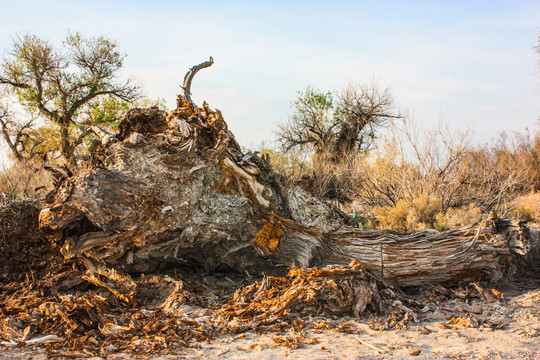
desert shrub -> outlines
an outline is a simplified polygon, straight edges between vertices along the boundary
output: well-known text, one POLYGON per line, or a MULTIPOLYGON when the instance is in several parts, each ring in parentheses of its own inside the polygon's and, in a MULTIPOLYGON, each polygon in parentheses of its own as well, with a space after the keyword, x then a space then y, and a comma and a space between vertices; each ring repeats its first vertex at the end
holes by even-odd
POLYGON ((430 228, 444 230, 477 222, 482 215, 495 209, 498 213, 528 219, 538 219, 537 202, 532 194, 540 193, 540 133, 533 135, 528 131, 521 133, 500 133, 497 139, 489 143, 478 145, 471 145, 472 134, 468 131, 452 131, 442 123, 432 129, 420 128, 409 117, 405 116, 387 123, 386 132, 366 150, 361 152, 343 152, 337 159, 334 153, 316 152, 297 152, 279 156, 279 169, 286 174, 291 182, 299 184, 320 195, 336 200, 344 210, 360 218, 359 226, 375 226, 403 231, 430 228))
POLYGON ((311 188, 315 193, 327 198, 334 200, 342 204, 348 204, 353 200, 356 195, 359 180, 357 168, 357 162, 361 157, 356 153, 346 153, 338 160, 330 158, 334 156, 328 152, 317 155, 312 167, 312 183, 311 188))
POLYGON ((373 209, 373 213, 377 218, 379 228, 392 229, 398 231, 405 231, 420 230, 430 228, 434 228, 437 214, 441 211, 441 204, 440 199, 432 198, 423 193, 420 197, 416 198, 411 201, 404 199, 399 200, 394 206, 389 206, 377 207, 373 209))
POLYGON ((481 220, 482 214, 482 210, 475 205, 471 203, 462 207, 450 208, 443 212, 439 212, 436 216, 435 229, 442 231, 473 224, 481 220))
POLYGON ((358 186, 359 179, 357 167, 357 163, 361 156, 357 154, 343 154, 342 158, 336 160, 331 152, 322 152, 318 154, 308 154, 298 151, 292 150, 286 155, 280 153, 270 148, 266 147, 260 150, 261 156, 268 158, 273 168, 287 176, 289 182, 302 187, 318 195, 332 200, 336 200, 337 203, 346 204, 356 197, 356 190, 358 186))
POLYGON ((12 201, 39 197, 43 194, 46 187, 50 185, 51 179, 48 173, 44 170, 27 163, 17 162, 11 166, 3 169, 0 173, 0 203, 6 203, 12 201))
POLYGON ((363 156, 355 173, 359 178, 357 192, 357 196, 359 200, 371 207, 397 206, 398 202, 403 200, 410 203, 423 196, 440 201, 443 209, 451 207, 462 206, 466 188, 462 169, 458 166, 466 154, 469 147, 470 134, 466 132, 462 133, 452 132, 442 124, 432 130, 421 131, 410 119, 404 118, 391 126, 388 133, 378 142, 373 150, 363 156))
POLYGON ((402 199, 394 206, 375 207, 372 211, 377 220, 377 227, 385 229, 392 229, 398 231, 412 231, 428 229, 436 229, 442 231, 472 224, 480 220, 483 212, 475 205, 471 204, 461 207, 443 209, 442 203, 440 199, 423 195, 410 201, 402 199))
POLYGON ((540 221, 540 192, 535 192, 528 194, 519 196, 512 200, 510 209, 507 214, 507 216, 518 218, 529 221, 540 221))
POLYGON ((402 119, 400 123, 394 124, 389 132, 370 153, 366 154, 356 170, 358 179, 356 193, 358 201, 364 204, 363 208, 377 217, 378 226, 400 230, 417 230, 430 227, 442 230, 462 226, 478 221, 483 213, 487 213, 494 209, 500 214, 528 219, 537 217, 538 200, 535 196, 540 183, 540 135, 532 136, 529 132, 512 134, 501 133, 498 139, 492 143, 478 146, 471 146, 468 133, 451 132, 443 126, 420 132, 409 119, 402 119))
POLYGON ((511 136, 506 133, 501 133, 496 141, 492 144, 485 144, 470 150, 460 162, 459 167, 462 174, 465 191, 463 195, 469 202, 473 202, 485 211, 500 207, 512 202, 515 198, 538 190, 540 183, 540 136, 533 137, 529 132, 524 133, 518 133, 511 136))

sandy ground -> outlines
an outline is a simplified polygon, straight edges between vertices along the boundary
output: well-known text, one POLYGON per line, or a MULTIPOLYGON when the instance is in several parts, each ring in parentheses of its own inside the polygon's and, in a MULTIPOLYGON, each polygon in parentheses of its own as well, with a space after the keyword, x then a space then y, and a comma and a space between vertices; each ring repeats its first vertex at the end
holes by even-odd
MULTIPOLYGON (((286 359, 334 360, 359 359, 540 359, 540 289, 518 290, 514 289, 505 293, 505 299, 489 302, 478 298, 466 300, 457 298, 425 307, 417 322, 409 322, 406 329, 396 330, 373 330, 366 321, 349 318, 323 319, 329 329, 311 329, 301 334, 292 332, 259 334, 249 333, 219 337, 207 343, 199 343, 193 348, 179 350, 170 355, 162 356, 121 354, 109 355, 104 359, 116 360, 138 358, 165 359, 249 359, 257 360, 286 359)), ((49 359, 43 348, 0 348, 0 359, 49 359)), ((72 354, 68 358, 78 358, 72 354)))
POLYGON ((394 330, 374 331, 365 322, 349 319, 340 320, 356 330, 349 334, 343 333, 337 329, 316 331, 312 330, 304 335, 313 343, 294 350, 275 342, 283 337, 294 339, 295 334, 267 335, 248 334, 224 338, 210 344, 204 344, 201 349, 185 354, 191 358, 248 359, 377 359, 540 359, 540 289, 525 292, 511 299, 488 303, 479 300, 468 303, 462 300, 452 300, 437 308, 427 310, 423 315, 424 319, 417 323, 409 323, 406 330, 394 330), (449 320, 453 315, 470 320, 451 325, 449 320))

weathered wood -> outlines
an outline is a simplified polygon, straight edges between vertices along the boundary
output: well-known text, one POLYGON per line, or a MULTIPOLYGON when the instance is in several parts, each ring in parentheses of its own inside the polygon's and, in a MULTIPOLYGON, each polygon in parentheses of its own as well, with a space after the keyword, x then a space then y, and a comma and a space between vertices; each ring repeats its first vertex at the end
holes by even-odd
POLYGON ((97 147, 93 155, 94 166, 88 169, 80 169, 75 175, 63 180, 60 186, 48 197, 50 201, 40 213, 40 228, 53 243, 57 244, 66 258, 82 257, 105 263, 128 273, 146 272, 174 266, 186 265, 212 269, 223 267, 261 270, 272 266, 269 261, 256 255, 251 240, 271 215, 276 214, 309 226, 315 221, 320 222, 325 230, 334 230, 346 223, 346 217, 329 203, 316 199, 299 189, 286 190, 284 177, 273 170, 268 163, 254 154, 244 153, 229 130, 219 110, 211 110, 206 103, 200 108, 194 106, 181 95, 177 102, 178 108, 167 114, 155 108, 130 110, 120 125, 116 142, 105 143, 97 147))
POLYGON ((178 96, 176 109, 167 114, 156 108, 130 110, 119 126, 119 133, 111 135, 115 141, 105 141, 93 150, 91 167, 62 177, 40 213, 40 229, 61 251, 65 258, 82 258, 87 265, 96 262, 130 273, 148 272, 182 265, 195 266, 207 269, 231 268, 239 270, 248 269, 260 272, 272 269, 274 262, 301 267, 349 264, 353 260, 358 260, 368 269, 384 278, 406 285, 501 276, 502 271, 512 266, 513 254, 525 255, 528 250, 524 227, 518 222, 491 220, 471 227, 440 233, 429 231, 403 234, 378 230, 364 231, 349 226, 351 220, 330 203, 294 186, 287 186, 285 177, 273 170, 267 161, 252 153, 244 153, 232 134, 219 110, 213 110, 205 103, 199 108, 189 98, 190 83, 196 72, 212 64, 211 60, 190 69, 184 81, 184 95, 178 96))
POLYGON ((474 226, 440 233, 431 230, 402 234, 390 231, 375 230, 365 231, 349 226, 347 217, 329 203, 295 187, 286 187, 284 177, 273 170, 266 161, 251 153, 243 153, 219 111, 210 109, 206 103, 200 109, 181 96, 177 100, 177 109, 167 114, 155 109, 136 109, 129 112, 120 126, 117 141, 103 144, 95 150, 93 168, 79 170, 76 174, 62 181, 40 213, 40 228, 53 243, 57 244, 65 258, 80 257, 103 263, 129 273, 147 272, 180 265, 199 266, 206 269, 228 268, 267 271, 273 267, 272 261, 302 267, 349 264, 353 260, 359 260, 369 270, 401 285, 415 285, 425 282, 443 282, 491 277, 500 278, 504 270, 512 268, 514 254, 528 253, 526 230, 522 223, 505 220, 490 220, 474 226))
POLYGON ((182 89, 182 96, 187 99, 190 103, 194 105, 194 104, 191 98, 191 84, 194 77, 198 71, 204 68, 210 67, 214 62, 213 58, 211 56, 209 60, 196 65, 189 69, 184 78, 182 89))
POLYGON ((523 222, 515 220, 493 218, 474 225, 444 232, 429 230, 407 233, 399 233, 387 230, 365 230, 345 227, 337 231, 325 233, 312 228, 307 228, 278 216, 272 216, 254 238, 254 244, 259 254, 272 259, 284 265, 303 267, 334 265, 345 265, 356 259, 368 269, 383 278, 404 286, 410 286, 431 283, 472 280, 487 277, 494 280, 500 279, 515 257, 526 255, 530 248, 531 236, 523 222))

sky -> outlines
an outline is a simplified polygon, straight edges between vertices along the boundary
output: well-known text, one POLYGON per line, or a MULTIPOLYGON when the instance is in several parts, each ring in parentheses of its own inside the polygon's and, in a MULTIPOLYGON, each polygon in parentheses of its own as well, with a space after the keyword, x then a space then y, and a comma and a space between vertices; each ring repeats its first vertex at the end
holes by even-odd
POLYGON ((192 66, 213 57, 215 61, 213 66, 197 73, 192 86, 193 99, 200 105, 205 99, 212 108, 219 108, 240 144, 252 148, 272 139, 278 124, 287 121, 292 112, 291 102, 299 91, 310 85, 321 90, 339 91, 350 83, 365 84, 375 80, 380 88, 390 88, 399 108, 425 127, 435 126, 442 119, 454 130, 472 129, 476 143, 489 142, 501 131, 540 131, 540 75, 534 50, 540 30, 540 1, 499 1, 495 0, 455 1, 293 1, 212 1, 132 0, 128 1, 0 0, 0 52, 4 54, 11 49, 14 37, 19 34, 32 33, 59 45, 68 32, 79 32, 84 36, 102 35, 117 42, 126 56, 123 75, 135 77, 143 87, 145 95, 151 98, 164 98, 172 110, 185 73, 192 66))

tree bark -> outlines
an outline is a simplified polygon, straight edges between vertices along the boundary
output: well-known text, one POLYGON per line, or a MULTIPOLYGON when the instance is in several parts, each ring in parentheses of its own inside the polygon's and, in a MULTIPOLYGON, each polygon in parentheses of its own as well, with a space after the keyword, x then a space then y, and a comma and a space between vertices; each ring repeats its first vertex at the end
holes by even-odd
POLYGON ((88 169, 80 169, 49 196, 50 203, 45 205, 40 215, 40 227, 52 242, 57 243, 66 258, 82 257, 105 263, 131 273, 151 271, 162 268, 184 265, 197 266, 206 269, 226 268, 259 270, 272 267, 269 261, 256 255, 252 239, 270 216, 277 214, 286 218, 305 219, 304 225, 312 225, 311 221, 320 221, 325 229, 332 230, 346 223, 347 218, 329 203, 314 198, 300 190, 291 192, 285 189, 286 179, 272 169, 266 161, 251 153, 243 153, 229 130, 219 110, 213 111, 205 103, 202 108, 193 106, 188 100, 179 96, 177 109, 167 114, 155 108, 131 110, 120 125, 116 141, 99 146, 94 154, 94 165, 88 169), (311 201, 311 205, 305 207, 306 201, 311 201))
POLYGON ((518 256, 525 256, 530 250, 532 237, 524 222, 517 220, 492 218, 471 226, 443 232, 432 230, 402 233, 386 230, 365 230, 345 227, 336 231, 325 233, 312 228, 307 228, 278 216, 272 216, 254 239, 255 247, 260 255, 274 260, 281 264, 289 266, 306 267, 333 265, 345 265, 355 260, 364 265, 368 270, 384 279, 397 283, 402 286, 412 286, 424 283, 439 283, 472 280, 485 277, 495 280, 500 280, 506 271, 513 268, 518 260, 518 256))
POLYGON ((178 266, 200 267, 208 270, 224 268, 259 272, 272 270, 276 263, 305 267, 347 263, 357 259, 368 269, 386 279, 405 285, 500 276, 512 263, 515 251, 525 254, 528 248, 526 230, 521 223, 498 220, 467 228, 441 233, 430 231, 402 234, 389 231, 363 231, 351 226, 351 220, 331 204, 297 187, 287 186, 285 177, 273 170, 267 161, 251 153, 244 153, 229 130, 219 110, 211 110, 205 102, 200 109, 180 95, 177 101, 177 109, 167 114, 155 108, 130 110, 119 127, 120 133, 111 141, 98 146, 93 155, 93 166, 87 169, 79 169, 76 174, 66 180, 48 197, 49 201, 40 213, 40 228, 47 237, 60 248, 64 257, 96 262, 130 273, 148 272, 178 266))
POLYGON ((194 77, 198 71, 204 68, 210 67, 214 62, 213 58, 210 56, 209 60, 194 66, 191 68, 189 70, 185 76, 182 88, 182 96, 186 99, 192 104, 194 104, 191 98, 191 84, 194 77))

